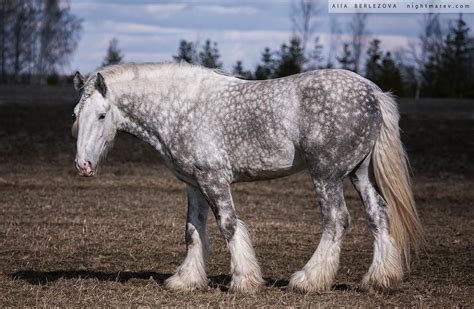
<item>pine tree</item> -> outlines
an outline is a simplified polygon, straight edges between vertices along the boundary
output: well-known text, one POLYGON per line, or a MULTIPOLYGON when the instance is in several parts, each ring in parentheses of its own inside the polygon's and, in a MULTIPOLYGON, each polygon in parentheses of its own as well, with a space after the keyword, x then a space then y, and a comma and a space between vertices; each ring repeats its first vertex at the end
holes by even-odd
POLYGON ((262 54, 261 62, 261 64, 257 65, 256 70, 254 75, 256 80, 263 80, 273 78, 275 75, 275 60, 271 51, 267 46, 262 54))
POLYGON ((185 61, 186 62, 190 64, 194 64, 196 61, 197 55, 196 57, 196 52, 194 44, 185 40, 181 40, 178 49, 178 54, 173 56, 173 59, 177 62, 185 61))
POLYGON ((342 69, 351 70, 353 69, 353 66, 354 60, 351 53, 350 48, 348 43, 344 43, 343 48, 343 53, 341 57, 336 57, 342 69))
POLYGON ((219 62, 220 55, 218 49, 217 43, 216 42, 212 42, 208 39, 205 43, 199 55, 200 64, 205 67, 212 68, 221 68, 223 64, 219 62))
POLYGON ((292 37, 289 44, 290 45, 282 44, 279 53, 279 59, 277 60, 276 73, 276 77, 283 77, 302 72, 303 65, 306 61, 301 44, 300 39, 296 37, 292 37))
POLYGON ((380 76, 378 80, 378 84, 382 90, 387 91, 391 91, 399 96, 403 96, 403 87, 400 70, 399 70, 392 57, 390 52, 388 51, 383 58, 380 69, 380 76))
POLYGON ((437 87, 440 96, 461 97, 467 96, 469 84, 473 84, 469 79, 470 76, 472 79, 472 72, 467 71, 473 51, 470 46, 469 37, 469 29, 462 17, 461 13, 455 22, 455 26, 451 26, 445 40, 444 47, 441 55, 440 72, 440 77, 437 87))
POLYGON ((423 94, 427 96, 448 97, 462 97, 469 96, 474 94, 474 74, 471 70, 474 56, 473 38, 469 38, 469 28, 463 19, 461 13, 455 23, 450 26, 447 34, 441 47, 441 52, 435 53, 429 53, 422 72, 424 82, 422 89, 423 94))
POLYGON ((102 68, 109 65, 118 64, 122 62, 123 56, 121 51, 118 46, 118 39, 116 38, 112 38, 109 42, 109 47, 108 45, 107 53, 102 64, 102 68))
POLYGON ((369 47, 367 53, 368 58, 366 64, 366 77, 377 84, 381 74, 381 66, 380 61, 382 54, 380 47, 380 40, 374 39, 369 43, 369 47))
POLYGON ((425 63, 424 64, 422 73, 423 79, 423 83, 421 89, 422 95, 430 97, 439 96, 440 91, 439 86, 442 82, 440 81, 442 73, 441 70, 440 62, 435 55, 429 55, 425 63))
POLYGON ((253 77, 251 72, 247 70, 244 70, 243 64, 241 60, 238 60, 234 66, 233 69, 233 74, 234 74, 245 79, 252 79, 253 77))

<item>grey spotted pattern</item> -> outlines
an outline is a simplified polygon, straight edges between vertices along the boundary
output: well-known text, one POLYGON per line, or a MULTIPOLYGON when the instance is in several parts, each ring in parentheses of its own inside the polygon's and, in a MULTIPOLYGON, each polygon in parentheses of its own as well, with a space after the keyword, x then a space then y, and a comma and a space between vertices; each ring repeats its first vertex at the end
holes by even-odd
MULTIPOLYGON (((233 182, 268 179, 287 175, 308 167, 318 189, 328 186, 326 194, 318 194, 319 198, 342 195, 338 182, 355 168, 370 152, 373 147, 381 126, 381 115, 373 93, 379 90, 370 82, 351 72, 340 70, 321 70, 268 81, 245 81, 220 75, 213 72, 198 85, 188 84, 177 74, 176 80, 164 80, 159 92, 152 90, 146 93, 134 94, 125 92, 117 96, 116 103, 126 119, 119 128, 140 137, 154 146, 160 153, 166 163, 179 178, 194 186, 200 187, 218 218, 226 217, 220 226, 228 238, 232 236, 232 227, 235 222, 235 215, 228 185, 233 182), (197 87, 194 97, 182 90, 183 86, 197 87)), ((346 211, 342 211, 342 221, 348 221, 346 211)))
MULTIPOLYGON (((342 179, 350 174, 356 184, 360 184, 356 178, 366 178, 368 164, 363 165, 364 169, 359 174, 354 173, 370 155, 381 129, 382 115, 374 94, 381 91, 376 85, 356 74, 343 70, 319 70, 268 81, 246 81, 203 68, 186 65, 132 65, 111 66, 101 71, 107 85, 107 100, 116 107, 120 114, 116 124, 117 129, 128 132, 149 143, 157 150, 165 163, 177 177, 199 191, 214 213, 221 231, 227 241, 231 241, 237 226, 237 217, 230 190, 230 183, 275 178, 291 174, 306 168, 310 171, 315 188, 317 201, 321 208, 324 238, 339 241, 350 220, 343 197, 342 179)), ((380 223, 374 222, 379 217, 386 217, 383 200, 379 200, 379 207, 367 209, 371 224, 385 229, 388 224, 387 219, 380 223)), ((374 187, 365 181, 362 186, 356 186, 369 206, 370 194, 376 195, 374 187)), ((86 99, 93 91, 94 75, 86 83, 81 104, 87 104, 86 99)), ((197 216, 192 216, 194 226, 205 226, 205 222, 197 223, 197 216)), ((187 233, 188 244, 192 241, 193 227, 187 233)), ((188 213, 199 213, 191 208, 188 213)))

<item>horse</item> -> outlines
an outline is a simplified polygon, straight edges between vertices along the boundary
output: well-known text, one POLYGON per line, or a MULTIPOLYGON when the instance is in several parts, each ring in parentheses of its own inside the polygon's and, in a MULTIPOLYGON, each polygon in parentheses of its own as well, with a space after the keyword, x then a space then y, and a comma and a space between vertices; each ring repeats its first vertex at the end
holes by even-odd
POLYGON ((185 236, 187 255, 174 274, 164 282, 168 289, 188 291, 207 288, 206 262, 208 255, 207 217, 210 208, 231 254, 231 274, 230 291, 252 293, 265 283, 254 251, 246 224, 237 216, 231 193, 231 184, 283 177, 305 169, 309 171, 321 214, 322 234, 316 250, 304 267, 292 275, 287 286, 291 290, 306 292, 322 292, 331 288, 338 268, 343 234, 351 222, 343 194, 343 180, 348 176, 362 200, 369 226, 374 238, 372 262, 360 285, 372 289, 393 289, 402 279, 404 270, 409 270, 411 254, 421 242, 423 233, 411 189, 408 160, 400 139, 397 103, 391 93, 385 93, 375 84, 355 73, 340 69, 327 69, 311 71, 276 79, 257 81, 244 80, 221 71, 188 64, 158 63, 132 64, 109 65, 84 79, 78 71, 74 76, 74 86, 80 93, 80 99, 74 110, 73 134, 77 139, 76 167, 80 175, 88 177, 96 174, 99 163, 113 143, 117 130, 130 133, 154 147, 164 163, 178 179, 186 183, 188 204, 185 236))

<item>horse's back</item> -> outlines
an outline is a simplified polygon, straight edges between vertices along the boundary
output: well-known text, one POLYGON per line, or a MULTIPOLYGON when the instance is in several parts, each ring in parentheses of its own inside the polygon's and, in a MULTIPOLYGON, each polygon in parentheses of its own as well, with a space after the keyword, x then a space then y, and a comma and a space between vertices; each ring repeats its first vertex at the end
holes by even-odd
POLYGON ((223 123, 226 131, 224 144, 233 166, 235 175, 242 180, 269 178, 290 174, 301 169, 309 159, 321 170, 340 163, 343 170, 352 165, 352 159, 365 156, 374 144, 380 127, 380 113, 374 94, 377 90, 372 83, 353 73, 343 70, 319 70, 273 80, 233 84, 225 96, 229 111, 223 123))

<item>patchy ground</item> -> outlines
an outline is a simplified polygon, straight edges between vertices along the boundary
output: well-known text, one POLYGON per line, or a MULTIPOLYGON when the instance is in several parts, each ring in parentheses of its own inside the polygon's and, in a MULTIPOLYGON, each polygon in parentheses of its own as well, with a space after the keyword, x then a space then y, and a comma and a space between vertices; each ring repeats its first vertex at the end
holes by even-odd
POLYGON ((371 261, 372 239, 365 223, 361 205, 353 189, 347 183, 346 198, 353 222, 345 238, 340 269, 333 289, 327 293, 306 295, 285 291, 289 276, 304 265, 317 245, 320 235, 319 216, 308 176, 304 173, 277 180, 234 185, 234 196, 239 215, 248 223, 267 284, 260 292, 254 295, 236 295, 227 292, 229 256, 212 216, 209 221, 212 249, 208 274, 210 278, 209 290, 203 292, 181 293, 164 290, 162 284, 185 257, 184 233, 186 197, 183 184, 178 181, 158 162, 156 153, 148 146, 127 135, 120 135, 115 148, 103 166, 99 176, 91 179, 79 178, 73 168, 75 145, 69 131, 74 95, 69 89, 42 89, 27 87, 0 87, 0 306, 130 305, 261 306, 341 305, 375 306, 380 305, 473 306, 474 280, 473 260, 474 242, 474 174, 472 160, 474 156, 474 101, 435 100, 418 102, 402 101, 404 140, 411 158, 414 172, 414 187, 420 215, 425 226, 429 247, 415 264, 412 272, 397 290, 385 294, 360 291, 357 286, 371 261))

